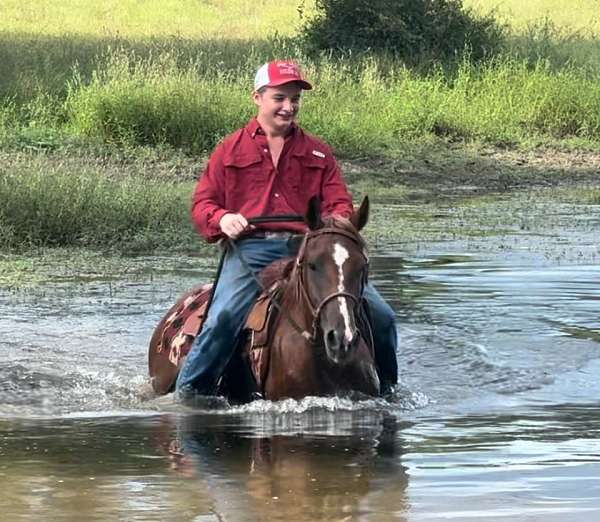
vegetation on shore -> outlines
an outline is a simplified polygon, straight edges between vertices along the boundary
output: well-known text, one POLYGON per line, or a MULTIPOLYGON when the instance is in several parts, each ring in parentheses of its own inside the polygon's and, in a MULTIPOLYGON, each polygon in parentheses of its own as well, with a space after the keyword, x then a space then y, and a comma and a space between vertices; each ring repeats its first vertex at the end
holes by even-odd
MULTIPOLYGON (((194 237, 187 212, 195 164, 227 133, 246 122, 253 113, 250 97, 253 73, 259 64, 274 57, 293 56, 300 60, 318 88, 305 96, 301 124, 330 142, 342 158, 382 158, 389 163, 405 156, 411 147, 438 149, 457 143, 525 149, 542 147, 600 150, 600 40, 597 23, 590 18, 595 2, 586 0, 567 10, 555 0, 539 1, 539 17, 517 0, 502 3, 502 10, 493 11, 491 1, 465 0, 464 5, 486 16, 491 13, 505 24, 505 38, 498 53, 476 61, 468 51, 442 60, 429 58, 416 65, 386 52, 309 55, 295 36, 316 7, 312 0, 279 2, 232 0, 213 2, 105 2, 95 8, 80 0, 21 2, 7 0, 0 9, 0 150, 12 159, 0 164, 0 245, 14 247, 33 245, 94 245, 128 247, 138 250, 174 245, 174 236, 184 243, 194 237), (143 169, 152 170, 152 154, 161 155, 178 175, 150 180, 143 169), (123 176, 116 175, 122 150, 129 159, 122 164, 123 176), (82 163, 70 161, 76 155, 84 156, 82 163)), ((388 169, 388 180, 393 182, 394 172, 388 169)))
POLYGON ((40 155, 9 169, 0 166, 0 199, 3 203, 0 212, 0 244, 8 247, 50 245, 101 245, 105 247, 117 246, 131 251, 148 250, 190 239, 191 233, 187 211, 192 184, 146 179, 138 175, 114 180, 87 165, 81 170, 74 171, 61 164, 51 166, 40 155))

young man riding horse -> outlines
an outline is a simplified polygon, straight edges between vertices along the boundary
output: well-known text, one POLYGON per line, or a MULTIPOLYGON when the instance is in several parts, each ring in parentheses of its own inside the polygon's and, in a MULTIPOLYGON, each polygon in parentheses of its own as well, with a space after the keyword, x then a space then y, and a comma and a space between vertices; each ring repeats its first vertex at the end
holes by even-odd
MULTIPOLYGON (((274 261, 294 254, 288 241, 292 235, 307 232, 307 225, 296 222, 249 225, 247 218, 266 215, 304 214, 311 196, 320 198, 324 215, 349 218, 353 211, 352 200, 330 147, 298 126, 295 121, 299 111, 302 90, 312 90, 311 84, 304 79, 297 63, 286 61, 273 61, 260 67, 255 78, 253 100, 257 107, 257 115, 244 127, 225 138, 214 150, 198 183, 193 197, 192 216, 197 229, 211 243, 226 236, 236 242, 237 249, 248 266, 233 249, 229 249, 224 260, 209 312, 200 334, 196 337, 177 379, 176 387, 179 394, 213 394, 218 381, 234 352, 246 318, 260 290, 248 267, 256 273, 274 261)), ((389 393, 397 381, 395 314, 372 285, 368 283, 364 291, 371 315, 377 369, 383 394, 389 393)))

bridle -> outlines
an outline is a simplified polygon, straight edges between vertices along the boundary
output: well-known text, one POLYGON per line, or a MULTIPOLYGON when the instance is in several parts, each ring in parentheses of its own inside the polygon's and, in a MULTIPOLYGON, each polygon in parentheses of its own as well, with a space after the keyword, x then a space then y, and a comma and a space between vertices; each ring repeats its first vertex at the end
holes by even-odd
MULTIPOLYGON (((336 298, 345 298, 352 301, 354 310, 360 305, 359 297, 347 292, 334 292, 328 295, 315 307, 306 289, 304 278, 304 259, 308 243, 315 238, 327 234, 341 235, 348 238, 359 246, 366 263, 362 276, 360 297, 368 280, 369 259, 365 245, 357 232, 352 232, 339 227, 331 226, 326 226, 318 229, 309 231, 305 235, 296 258, 295 269, 297 276, 296 295, 304 300, 312 316, 311 330, 310 332, 298 325, 287 309, 283 307, 279 301, 278 296, 271 293, 271 301, 282 317, 286 319, 295 331, 311 344, 316 343, 320 317, 326 304, 336 298)), ((265 293, 266 290, 254 272, 248 265, 234 241, 228 239, 226 243, 237 255, 241 263, 255 281, 260 289, 265 293)), ((265 216, 247 220, 252 223, 261 223, 273 221, 299 221, 302 216, 265 216)), ((221 257, 215 281, 215 287, 224 261, 226 248, 221 257)))
POLYGON ((316 341, 320 318, 322 312, 325 306, 332 300, 338 298, 345 298, 352 302, 354 311, 359 307, 360 302, 360 298, 367 283, 368 275, 369 260, 365 245, 357 234, 338 227, 328 226, 306 233, 298 254, 296 259, 297 287, 297 293, 305 302, 312 316, 311 333, 304 330, 299 333, 309 341, 314 344, 316 341), (328 234, 335 235, 340 235, 350 239, 360 247, 360 251, 366 261, 361 280, 361 289, 358 297, 351 293, 343 291, 337 291, 329 294, 325 297, 315 306, 307 290, 305 278, 304 274, 305 270, 305 255, 308 244, 314 238, 328 234))

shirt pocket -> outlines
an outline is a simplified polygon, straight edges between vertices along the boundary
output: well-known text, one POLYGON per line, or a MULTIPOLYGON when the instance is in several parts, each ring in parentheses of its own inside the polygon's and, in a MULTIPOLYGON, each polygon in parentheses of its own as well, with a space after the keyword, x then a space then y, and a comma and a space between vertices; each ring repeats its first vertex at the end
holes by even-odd
POLYGON ((326 167, 325 159, 316 157, 314 155, 306 153, 298 153, 293 155, 295 166, 290 170, 294 173, 291 181, 292 185, 296 191, 308 198, 315 196, 320 196, 322 180, 324 178, 326 167))
POLYGON ((226 191, 228 195, 244 196, 249 197, 251 193, 260 187, 263 187, 268 177, 268 173, 263 164, 263 158, 258 154, 238 154, 224 160, 226 191))

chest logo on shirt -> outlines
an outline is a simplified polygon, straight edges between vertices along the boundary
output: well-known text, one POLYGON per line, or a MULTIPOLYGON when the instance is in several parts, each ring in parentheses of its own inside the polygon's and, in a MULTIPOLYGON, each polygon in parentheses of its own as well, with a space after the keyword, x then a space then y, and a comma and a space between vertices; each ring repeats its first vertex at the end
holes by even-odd
POLYGON ((325 158, 325 154, 317 150, 313 150, 312 153, 315 156, 321 158, 325 158))

